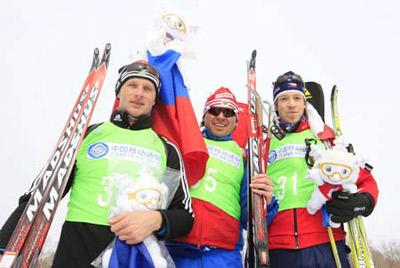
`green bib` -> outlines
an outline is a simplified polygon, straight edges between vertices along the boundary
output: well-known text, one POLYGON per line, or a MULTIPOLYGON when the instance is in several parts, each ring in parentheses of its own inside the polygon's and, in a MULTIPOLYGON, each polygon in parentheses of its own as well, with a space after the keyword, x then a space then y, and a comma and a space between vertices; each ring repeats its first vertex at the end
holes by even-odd
POLYGON ((138 178, 139 171, 144 167, 156 177, 160 177, 166 169, 166 154, 165 147, 159 136, 151 129, 147 129, 135 131, 118 127, 110 122, 105 122, 90 133, 84 140, 79 150, 76 161, 75 176, 68 205, 68 211, 66 219, 69 221, 84 222, 103 225, 108 225, 107 223, 113 196, 113 188, 116 177, 128 175, 132 179, 138 178))
MULTIPOLYGON (((268 164, 267 175, 272 177, 274 185, 274 194, 279 201, 279 211, 294 208, 305 208, 315 187, 315 183, 310 180, 305 178, 308 167, 305 160, 306 149, 305 140, 307 138, 315 138, 311 130, 308 130, 297 133, 288 133, 283 140, 279 140, 273 137, 271 141, 270 152, 268 158, 268 164)), ((318 145, 323 143, 317 139, 317 140, 318 145)))
POLYGON ((190 188, 191 196, 211 203, 236 219, 240 219, 240 188, 244 173, 243 156, 241 148, 233 141, 217 141, 206 139, 205 140, 208 149, 209 157, 207 163, 205 175, 198 183, 190 188))

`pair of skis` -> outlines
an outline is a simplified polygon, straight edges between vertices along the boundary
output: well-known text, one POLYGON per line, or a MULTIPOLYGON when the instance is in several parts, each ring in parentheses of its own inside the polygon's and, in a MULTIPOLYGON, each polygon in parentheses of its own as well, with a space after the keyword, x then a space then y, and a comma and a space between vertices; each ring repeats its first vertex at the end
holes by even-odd
MULTIPOLYGON (((268 114, 267 138, 264 144, 263 129, 263 106, 261 96, 257 93, 256 88, 255 62, 256 56, 256 50, 254 50, 248 63, 247 77, 248 99, 248 140, 247 144, 248 150, 247 154, 248 172, 248 184, 250 185, 253 176, 259 174, 266 173, 266 163, 264 161, 264 155, 268 154, 271 135, 269 128, 271 113, 268 114)), ((268 246, 267 215, 265 200, 261 195, 253 194, 249 186, 248 191, 248 226, 247 241, 248 245, 245 262, 247 267, 269 267, 270 264, 268 246)))
POLYGON ((79 146, 83 139, 94 109, 105 78, 109 61, 111 46, 110 44, 106 44, 101 60, 99 57, 99 49, 95 48, 92 64, 88 75, 53 152, 43 169, 34 182, 31 196, 7 245, 0 263, 0 268, 24 267, 35 267, 52 221, 74 165, 79 146))
MULTIPOLYGON (((369 246, 367 237, 362 218, 363 217, 359 216, 351 220, 347 225, 347 234, 348 232, 347 240, 351 250, 351 257, 352 267, 359 268, 373 268, 374 266, 372 256, 369 249, 369 246)), ((318 111, 322 118, 324 118, 324 95, 321 87, 318 83, 312 82, 306 82, 306 88, 310 94, 311 102, 308 98, 308 100, 318 111)), ((338 109, 338 90, 335 84, 332 89, 330 97, 332 122, 336 139, 343 135, 338 109)), ((327 228, 334 257, 337 268, 341 267, 340 259, 338 253, 335 241, 331 227, 327 228)), ((332 146, 327 140, 325 143, 328 148, 332 146)))
MULTIPOLYGON (((361 216, 357 216, 357 217, 348 222, 347 227, 348 235, 347 239, 351 249, 351 252, 353 267, 358 268, 373 268, 374 266, 372 255, 370 252, 368 240, 362 218, 361 216)), ((332 89, 331 96, 331 100, 332 122, 334 129, 336 138, 342 136, 342 132, 341 123, 338 111, 338 104, 337 99, 338 91, 336 85, 332 89)), ((350 146, 351 150, 353 146, 350 146)), ((354 153, 353 151, 350 152, 354 153)))

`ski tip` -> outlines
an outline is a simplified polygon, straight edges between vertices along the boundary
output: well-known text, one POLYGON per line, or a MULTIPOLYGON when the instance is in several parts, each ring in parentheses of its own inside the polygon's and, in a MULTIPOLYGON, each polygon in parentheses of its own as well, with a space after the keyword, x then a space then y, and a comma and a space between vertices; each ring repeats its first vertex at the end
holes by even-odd
POLYGON ((331 98, 337 97, 335 96, 338 94, 338 90, 336 85, 333 85, 331 92, 331 98))
POLYGON ((111 45, 112 44, 108 43, 105 45, 105 49, 104 49, 101 61, 101 64, 104 64, 107 69, 109 62, 109 61, 111 50, 111 45))
POLYGON ((334 104, 335 105, 336 105, 338 94, 338 90, 336 85, 335 84, 332 88, 330 97, 331 103, 332 108, 334 104))
POLYGON ((95 48, 94 51, 93 58, 89 73, 91 72, 98 67, 99 61, 99 56, 100 52, 98 48, 95 48))
POLYGON ((257 54, 257 52, 255 48, 252 53, 252 58, 255 58, 257 54))

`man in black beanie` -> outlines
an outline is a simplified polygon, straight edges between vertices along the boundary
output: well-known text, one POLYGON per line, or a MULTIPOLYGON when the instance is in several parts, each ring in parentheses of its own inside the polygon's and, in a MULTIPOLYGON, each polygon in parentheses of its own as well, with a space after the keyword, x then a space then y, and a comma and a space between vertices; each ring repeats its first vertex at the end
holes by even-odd
MULTIPOLYGON (((110 120, 94 126, 89 127, 87 135, 80 146, 73 171, 69 179, 65 194, 71 190, 66 219, 63 225, 60 239, 53 263, 53 267, 83 267, 93 267, 89 264, 106 248, 116 235, 128 244, 136 244, 153 234, 160 239, 170 239, 184 235, 191 230, 193 222, 193 214, 181 157, 177 147, 156 134, 151 128, 151 111, 156 102, 160 87, 160 77, 158 71, 151 65, 142 61, 138 61, 125 66, 120 69, 120 76, 116 84, 116 95, 119 100, 118 108, 113 112, 110 120), (144 166, 148 167, 155 175, 162 176, 161 172, 169 168, 175 170, 180 174, 178 187, 168 208, 155 211, 136 211, 119 215, 109 220, 109 213, 111 204, 110 188, 115 181, 108 179, 125 172, 134 178, 140 175, 139 170, 144 166)), ((20 202, 18 207, 5 223, 0 232, 0 248, 4 249, 24 208, 32 193, 32 189, 20 198, 20 202)))

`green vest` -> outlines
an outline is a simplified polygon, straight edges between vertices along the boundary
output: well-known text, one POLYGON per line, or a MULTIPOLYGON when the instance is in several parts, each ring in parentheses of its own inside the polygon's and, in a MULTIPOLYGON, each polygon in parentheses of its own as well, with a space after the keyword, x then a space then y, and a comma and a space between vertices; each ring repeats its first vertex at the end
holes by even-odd
MULTIPOLYGON (((305 160, 306 149, 305 140, 307 138, 315 138, 311 130, 307 130, 297 133, 287 133, 283 140, 279 140, 273 137, 271 141, 270 151, 268 157, 268 164, 267 175, 272 177, 274 185, 274 194, 279 201, 279 211, 294 208, 305 208, 315 187, 315 183, 310 180, 305 178, 308 167, 305 160)), ((317 140, 318 145, 323 143, 317 139, 317 140)))
POLYGON ((166 149, 160 137, 151 129, 137 130, 133 131, 128 129, 121 128, 110 122, 105 122, 94 130, 83 140, 76 159, 75 175, 72 187, 70 199, 68 205, 67 221, 83 222, 104 225, 108 225, 107 223, 113 200, 113 187, 116 178, 127 175, 134 180, 138 177, 139 171, 144 167, 156 177, 160 177, 166 168, 166 149))
POLYGON ((190 193, 192 197, 206 201, 211 203, 236 219, 240 219, 240 188, 244 173, 243 155, 242 150, 235 141, 217 141, 206 139, 205 140, 208 150, 209 156, 204 177, 195 185, 190 188, 190 193))

